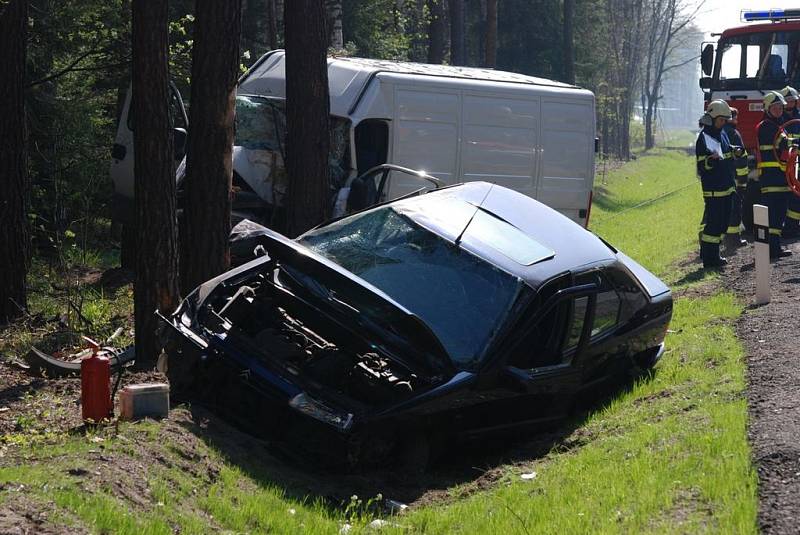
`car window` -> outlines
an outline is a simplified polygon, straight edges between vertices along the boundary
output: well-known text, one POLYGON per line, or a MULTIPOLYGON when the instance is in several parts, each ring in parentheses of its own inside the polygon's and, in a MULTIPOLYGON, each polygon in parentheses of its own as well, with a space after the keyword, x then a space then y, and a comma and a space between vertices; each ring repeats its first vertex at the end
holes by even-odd
POLYGON ((532 369, 562 364, 568 361, 573 351, 577 348, 584 328, 588 302, 588 297, 584 296, 573 299, 566 299, 558 304, 535 325, 526 332, 521 341, 513 350, 509 359, 509 364, 520 369, 532 369))
POLYGON ((595 308, 595 314, 591 332, 592 337, 599 335, 612 329, 617 325, 618 321, 621 302, 616 292, 612 289, 598 293, 595 308))
POLYGON ((573 300, 573 313, 568 338, 565 347, 565 351, 570 351, 578 346, 584 327, 588 304, 588 297, 584 296, 573 300))
POLYGON ((620 297, 604 270, 598 269, 581 274, 575 278, 577 284, 595 284, 599 290, 596 297, 593 323, 591 327, 590 336, 593 337, 600 335, 612 329, 618 325, 620 319, 621 303, 620 297))

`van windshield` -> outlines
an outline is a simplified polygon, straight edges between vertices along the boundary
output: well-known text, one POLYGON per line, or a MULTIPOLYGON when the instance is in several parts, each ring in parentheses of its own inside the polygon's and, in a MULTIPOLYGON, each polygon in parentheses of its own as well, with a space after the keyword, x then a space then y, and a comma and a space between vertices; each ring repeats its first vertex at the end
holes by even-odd
MULTIPOLYGON (((285 100, 280 98, 246 95, 237 95, 236 100, 235 138, 234 145, 250 151, 266 151, 280 156, 280 165, 282 172, 285 160, 286 123, 285 100)), ((330 155, 329 159, 331 187, 336 190, 344 184, 350 167, 349 140, 349 129, 350 121, 336 116, 330 116, 330 155)))

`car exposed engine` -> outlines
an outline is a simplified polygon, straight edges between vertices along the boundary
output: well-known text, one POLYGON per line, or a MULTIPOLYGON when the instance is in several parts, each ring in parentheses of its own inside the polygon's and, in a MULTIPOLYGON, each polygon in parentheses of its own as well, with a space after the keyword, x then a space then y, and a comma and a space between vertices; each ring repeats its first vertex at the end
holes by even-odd
POLYGON ((228 300, 221 296, 220 302, 210 301, 201 313, 204 317, 203 326, 212 334, 224 334, 227 341, 264 361, 268 365, 277 365, 293 376, 305 378, 313 386, 329 389, 363 406, 386 404, 407 398, 423 387, 425 382, 403 366, 380 354, 376 349, 354 339, 346 332, 325 324, 325 320, 309 310, 306 315, 310 321, 300 320, 301 316, 279 301, 281 291, 259 274, 257 279, 241 286, 228 300), (310 328, 316 322, 323 328, 310 328))

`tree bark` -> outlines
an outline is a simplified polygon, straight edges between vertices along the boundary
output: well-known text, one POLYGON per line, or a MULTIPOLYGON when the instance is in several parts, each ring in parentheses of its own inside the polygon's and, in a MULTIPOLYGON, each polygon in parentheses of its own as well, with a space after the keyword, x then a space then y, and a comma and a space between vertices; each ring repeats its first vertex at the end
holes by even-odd
POLYGON ((446 47, 445 0, 427 0, 430 14, 430 21, 428 29, 429 41, 427 62, 433 64, 439 64, 443 63, 445 57, 446 47))
POLYGON ((19 316, 27 306, 26 280, 29 252, 29 235, 26 211, 28 192, 25 101, 24 97, 28 17, 27 12, 28 0, 11 0, 0 8, 0 93, 0 177, 0 325, 19 316))
POLYGON ((485 42, 485 56, 484 63, 486 67, 492 68, 496 68, 497 48, 497 16, 498 0, 487 0, 485 42))
POLYGON ((276 4, 276 0, 266 0, 267 22, 267 41, 271 50, 274 50, 278 48, 278 17, 276 4))
POLYGON ((288 234, 297 235, 321 222, 328 214, 331 198, 328 161, 329 147, 329 95, 327 65, 327 32, 325 10, 321 0, 293 0, 285 4, 286 76, 287 144, 287 170, 289 178, 288 205, 288 234))
POLYGON ((234 130, 235 95, 239 61, 239 36, 241 29, 241 3, 235 0, 196 0, 194 45, 192 59, 190 125, 188 143, 185 192, 186 204, 181 229, 182 289, 186 292, 229 268, 230 262, 228 243, 230 228, 233 134, 234 130))
POLYGON ((156 309, 168 314, 174 310, 178 302, 177 261, 176 187, 169 102, 168 47, 168 0, 132 0, 132 35, 133 45, 132 84, 133 88, 135 197, 138 235, 134 289, 135 337, 138 362, 153 362, 161 350, 156 335, 157 322, 154 313, 156 309))
POLYGON ((564 80, 566 83, 575 84, 575 69, 574 46, 574 22, 575 0, 564 0, 563 9, 563 51, 564 73, 564 80))
POLYGON ((464 0, 449 0, 450 4, 451 48, 451 56, 450 61, 451 65, 461 66, 466 65, 465 19, 465 9, 464 0))
POLYGON ((329 47, 335 50, 342 50, 344 46, 342 26, 342 0, 325 0, 329 32, 329 47))

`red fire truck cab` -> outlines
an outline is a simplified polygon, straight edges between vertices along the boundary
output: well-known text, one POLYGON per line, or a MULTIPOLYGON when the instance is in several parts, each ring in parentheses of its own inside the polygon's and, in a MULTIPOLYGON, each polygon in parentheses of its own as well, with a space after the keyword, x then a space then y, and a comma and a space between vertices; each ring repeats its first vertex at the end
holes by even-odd
POLYGON ((701 53, 701 65, 704 76, 700 81, 700 87, 704 90, 706 102, 717 99, 723 99, 738 110, 739 129, 749 153, 753 155, 757 144, 755 128, 763 116, 762 98, 767 91, 779 90, 788 85, 800 88, 800 9, 742 11, 742 20, 751 24, 726 30, 720 34, 717 43, 703 43, 701 53))

